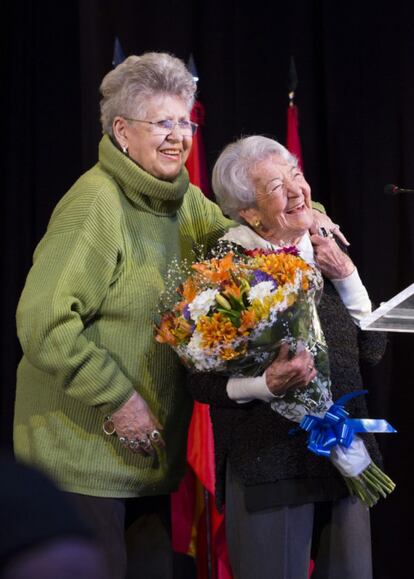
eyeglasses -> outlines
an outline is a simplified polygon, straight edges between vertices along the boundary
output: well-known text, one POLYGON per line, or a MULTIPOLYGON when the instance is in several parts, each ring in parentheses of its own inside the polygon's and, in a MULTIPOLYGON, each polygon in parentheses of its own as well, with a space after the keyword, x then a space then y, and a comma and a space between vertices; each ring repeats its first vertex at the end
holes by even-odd
POLYGON ((198 124, 190 121, 185 120, 181 120, 176 122, 169 119, 162 120, 158 121, 150 121, 132 118, 124 116, 125 119, 131 121, 145 123, 151 125, 154 135, 161 135, 165 136, 171 134, 174 130, 177 125, 182 135, 187 136, 194 136, 197 130, 198 124))

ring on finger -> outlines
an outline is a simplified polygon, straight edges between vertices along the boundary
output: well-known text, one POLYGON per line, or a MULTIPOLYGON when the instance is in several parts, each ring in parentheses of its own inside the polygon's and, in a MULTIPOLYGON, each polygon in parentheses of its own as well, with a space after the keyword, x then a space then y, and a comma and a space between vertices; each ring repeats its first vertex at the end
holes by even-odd
POLYGON ((127 438, 123 436, 119 437, 118 439, 121 445, 126 446, 128 446, 129 442, 128 438, 127 438))
POLYGON ((161 436, 160 432, 156 429, 154 429, 149 435, 150 440, 155 443, 156 443, 160 440, 161 436))
POLYGON ((151 446, 151 442, 149 438, 147 437, 143 438, 138 441, 139 446, 144 450, 148 450, 151 446))
POLYGON ((328 237, 328 233, 325 227, 321 226, 319 229, 319 235, 321 235, 323 237, 328 237))
POLYGON ((114 424, 111 416, 106 416, 104 421, 103 424, 103 430, 106 435, 109 436, 113 435, 116 432, 114 424))
POLYGON ((138 441, 134 439, 130 441, 129 440, 129 445, 128 445, 131 450, 136 450, 139 446, 139 441, 138 441))

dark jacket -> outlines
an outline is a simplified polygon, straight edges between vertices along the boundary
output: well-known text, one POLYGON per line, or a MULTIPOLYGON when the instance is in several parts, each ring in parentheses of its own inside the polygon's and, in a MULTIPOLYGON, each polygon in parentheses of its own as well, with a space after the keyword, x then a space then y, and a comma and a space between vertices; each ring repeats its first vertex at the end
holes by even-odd
MULTIPOLYGON (((303 430, 293 436, 289 434, 294 424, 271 409, 270 404, 257 400, 242 405, 230 400, 226 391, 228 377, 216 374, 194 373, 188 376, 188 387, 195 399, 211 405, 210 410, 214 433, 216 464, 216 502, 219 509, 223 506, 226 461, 229 460, 232 468, 251 494, 252 504, 258 504, 260 509, 272 504, 266 504, 266 495, 278 495, 282 504, 313 502, 317 500, 333 500, 348 493, 340 474, 327 458, 317 456, 308 450, 306 444, 306 434, 303 430), (300 496, 292 499, 292 493, 300 496), (287 488, 288 496, 284 496, 287 488)), ((363 388, 360 366, 362 359, 374 365, 381 359, 385 349, 386 339, 384 334, 376 332, 362 332, 354 323, 331 282, 325 279, 325 287, 318 309, 322 326, 328 346, 333 400, 337 400, 343 394, 363 388)), ((352 417, 368 417, 364 395, 350 401, 346 407, 352 417)), ((374 435, 362 435, 372 459, 377 463, 382 463, 374 435)))

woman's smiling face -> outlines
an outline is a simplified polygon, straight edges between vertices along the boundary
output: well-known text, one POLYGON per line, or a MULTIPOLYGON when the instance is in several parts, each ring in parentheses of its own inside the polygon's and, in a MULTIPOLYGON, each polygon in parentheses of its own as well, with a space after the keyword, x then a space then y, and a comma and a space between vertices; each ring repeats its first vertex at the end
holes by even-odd
POLYGON ((302 237, 312 224, 313 219, 311 203, 311 194, 310 187, 299 168, 285 160, 279 155, 272 155, 254 166, 250 173, 251 178, 255 188, 256 200, 256 208, 251 208, 240 212, 242 217, 251 224, 255 221, 260 221, 263 233, 269 232, 273 239, 288 242, 302 237))
MULTIPOLYGON (((160 135, 151 123, 129 120, 119 115, 114 122, 121 133, 121 138, 117 137, 120 144, 128 149, 128 155, 142 168, 153 176, 162 180, 172 181, 178 176, 188 157, 192 146, 192 135, 183 135, 178 125, 167 135, 160 135)), ((156 95, 149 99, 146 105, 146 114, 140 117, 141 120, 155 122, 168 119, 175 122, 189 120, 189 112, 183 100, 173 95, 156 95)))

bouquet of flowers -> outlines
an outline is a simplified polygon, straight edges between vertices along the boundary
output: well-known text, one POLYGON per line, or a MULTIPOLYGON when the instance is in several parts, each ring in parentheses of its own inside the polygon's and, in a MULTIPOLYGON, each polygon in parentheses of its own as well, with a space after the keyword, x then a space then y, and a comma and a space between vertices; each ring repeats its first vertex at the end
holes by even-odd
POLYGON ((212 258, 201 260, 193 264, 186 278, 175 293, 172 306, 162 314, 160 322, 156 329, 156 341, 170 345, 187 367, 194 371, 217 372, 233 376, 260 376, 275 358, 282 343, 287 341, 292 354, 305 347, 313 354, 317 376, 306 388, 290 389, 271 403, 273 409, 309 432, 308 448, 312 451, 329 457, 344 476, 350 490, 370 506, 394 488, 394 484, 371 460, 361 439, 353 433, 364 431, 387 431, 382 424, 380 429, 376 420, 376 430, 370 421, 351 421, 340 400, 334 406, 331 394, 327 348, 316 310, 316 305, 323 287, 322 277, 318 269, 303 260, 294 246, 274 250, 230 248, 220 245, 212 258), (347 468, 350 459, 353 467, 347 468))
POLYGON ((221 372, 231 375, 260 375, 277 353, 277 343, 282 337, 287 340, 295 334, 296 339, 308 323, 304 322, 305 306, 314 305, 315 296, 322 287, 322 280, 318 270, 312 267, 299 257, 296 248, 289 247, 276 251, 258 250, 216 251, 215 257, 192 264, 190 274, 177 290, 178 299, 171 309, 163 314, 156 335, 157 341, 168 344, 174 348, 185 365, 195 370, 221 372))

